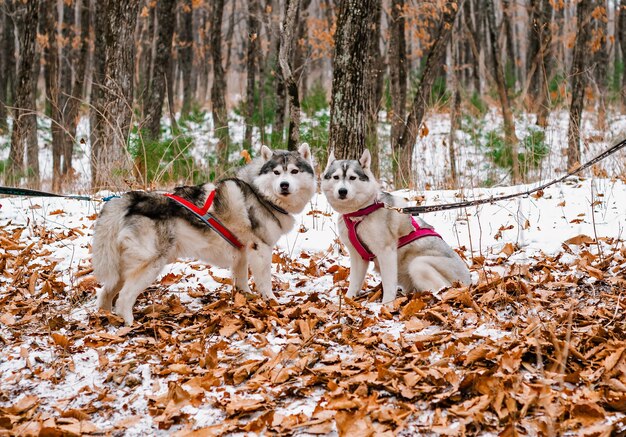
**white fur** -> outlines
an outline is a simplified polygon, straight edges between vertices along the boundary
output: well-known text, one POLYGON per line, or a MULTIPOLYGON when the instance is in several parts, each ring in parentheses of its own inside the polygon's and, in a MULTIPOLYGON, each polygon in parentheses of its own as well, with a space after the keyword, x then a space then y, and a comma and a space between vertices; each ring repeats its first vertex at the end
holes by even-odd
MULTIPOLYGON (((430 236, 421 238, 399 249, 397 245, 399 238, 410 233, 413 229, 410 216, 386 209, 381 209, 361 218, 357 233, 360 240, 376 256, 374 263, 381 276, 383 291, 383 303, 388 304, 395 300, 398 285, 407 290, 436 290, 456 283, 469 284, 471 280, 468 268, 458 255, 441 238, 430 236)), ((370 168, 371 158, 369 151, 365 150, 358 161, 336 161, 332 150, 322 178, 321 188, 333 208, 342 215, 367 207, 384 196, 370 168), (359 167, 369 180, 360 180, 356 171, 359 167), (341 189, 348 191, 341 196, 341 189)), ((338 226, 340 239, 348 249, 351 265, 347 297, 355 297, 363 286, 369 263, 362 258, 350 241, 347 228, 342 217, 338 218, 338 226)), ((394 206, 403 206, 404 202, 398 198, 390 196, 384 199, 394 206)), ((416 219, 422 228, 430 226, 421 219, 416 219)))
MULTIPOLYGON (((130 202, 126 197, 110 200, 106 205, 96 223, 93 247, 93 264, 95 274, 102 286, 97 295, 97 307, 110 311, 114 298, 119 294, 115 309, 128 326, 133 323, 133 306, 139 294, 155 280, 165 265, 182 257, 196 258, 217 266, 231 269, 235 288, 250 293, 248 282, 248 264, 252 270, 257 288, 266 299, 275 299, 271 282, 271 267, 272 249, 279 238, 293 228, 295 220, 292 214, 299 213, 314 194, 316 185, 314 177, 309 174, 290 178, 291 192, 287 197, 274 190, 273 173, 265 180, 254 177, 255 169, 246 169, 241 175, 242 180, 248 180, 267 198, 286 210, 288 214, 277 213, 254 227, 247 215, 240 213, 248 207, 245 197, 234 181, 223 182, 222 203, 229 207, 217 217, 245 246, 241 249, 236 249, 214 232, 200 230, 181 218, 175 218, 168 221, 166 231, 156 226, 154 221, 144 216, 132 216, 132 220, 125 218, 130 202), (167 231, 167 238, 162 234, 167 231)), ((308 146, 300 148, 302 156, 310 162, 310 152, 308 146)), ((262 148, 261 152, 262 160, 269 154, 262 148)), ((213 187, 208 185, 207 194, 213 187)), ((215 213, 213 206, 210 211, 215 213)))

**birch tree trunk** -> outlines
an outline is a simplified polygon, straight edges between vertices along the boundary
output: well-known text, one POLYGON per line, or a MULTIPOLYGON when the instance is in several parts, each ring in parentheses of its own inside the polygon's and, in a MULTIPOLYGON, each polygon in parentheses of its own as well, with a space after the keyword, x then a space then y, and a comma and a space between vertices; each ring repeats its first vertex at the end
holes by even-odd
POLYGON ((393 159, 397 160, 394 181, 397 188, 411 186, 413 166, 412 164, 414 147, 426 110, 427 100, 438 71, 445 59, 446 53, 446 47, 449 41, 455 19, 459 9, 460 0, 449 0, 444 4, 438 29, 435 34, 434 42, 426 56, 425 65, 420 80, 402 135, 399 140, 397 153, 393 159))
POLYGON ((91 125, 92 133, 92 189, 97 190, 107 187, 124 188, 128 185, 126 180, 130 175, 130 162, 126 147, 132 119, 134 67, 134 38, 135 26, 138 13, 139 0, 129 0, 122 2, 115 0, 100 0, 96 2, 96 55, 100 58, 95 61, 98 66, 93 78, 93 86, 99 89, 92 103, 95 125, 91 125), (98 46, 99 42, 104 48, 98 46))
POLYGON ((329 149, 334 150, 335 156, 339 159, 358 159, 366 147, 367 129, 366 122, 368 109, 369 91, 366 87, 369 83, 366 76, 368 69, 367 63, 370 46, 373 42, 372 29, 374 18, 372 13, 378 0, 339 0, 338 4, 337 27, 335 37, 335 51, 333 61, 332 95, 329 140, 329 149))
POLYGON ((589 54, 589 49, 588 45, 591 22, 591 18, 592 0, 581 0, 577 6, 577 30, 571 72, 572 84, 571 101, 569 115, 568 138, 567 163, 568 169, 578 166, 580 162, 580 131, 585 89, 587 82, 587 74, 585 70, 587 66, 586 60, 589 54))

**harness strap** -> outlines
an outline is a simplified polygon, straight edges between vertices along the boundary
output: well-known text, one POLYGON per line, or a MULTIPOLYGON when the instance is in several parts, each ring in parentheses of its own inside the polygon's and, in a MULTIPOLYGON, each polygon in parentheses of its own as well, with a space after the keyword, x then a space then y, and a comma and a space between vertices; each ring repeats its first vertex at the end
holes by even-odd
MULTIPOLYGON (((357 226, 362 222, 353 220, 354 218, 366 216, 379 209, 384 207, 384 203, 380 202, 375 203, 357 211, 343 215, 344 222, 348 230, 349 239, 361 257, 366 261, 372 261, 377 257, 361 241, 358 237, 357 230, 357 226)), ((398 249, 414 241, 423 237, 430 236, 441 237, 437 232, 429 228, 421 228, 412 216, 411 220, 414 230, 408 234, 402 237, 398 241, 398 249)))
POLYGON ((202 222, 206 224, 235 248, 240 249, 244 246, 221 222, 210 213, 208 211, 213 202, 215 195, 215 189, 209 195, 202 209, 191 202, 181 197, 168 193, 164 193, 163 195, 173 200, 181 205, 198 217, 202 222))

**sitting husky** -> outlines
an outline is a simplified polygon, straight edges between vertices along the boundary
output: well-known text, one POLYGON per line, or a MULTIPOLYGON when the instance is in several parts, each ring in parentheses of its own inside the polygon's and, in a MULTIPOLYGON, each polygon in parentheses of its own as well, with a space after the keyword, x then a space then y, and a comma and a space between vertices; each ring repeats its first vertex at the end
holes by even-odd
POLYGON ((467 284, 471 281, 468 268, 455 251, 451 249, 433 229, 422 220, 416 221, 410 216, 388 209, 383 206, 405 206, 403 200, 381 191, 370 169, 371 153, 366 149, 359 160, 336 160, 332 151, 322 178, 321 188, 333 209, 343 215, 338 220, 339 237, 349 250, 350 264, 349 286, 347 297, 353 298, 362 288, 369 263, 372 259, 381 276, 383 291, 383 303, 387 304, 395 299, 398 284, 405 290, 436 290, 457 282, 467 284))
POLYGON ((309 146, 304 142, 297 152, 273 151, 263 145, 260 156, 239 171, 236 178, 222 180, 215 185, 209 184, 176 188, 172 195, 137 191, 128 192, 119 198, 111 200, 104 206, 95 225, 93 248, 93 265, 95 274, 102 286, 97 295, 97 307, 111 311, 113 299, 119 294, 114 311, 130 326, 134 322, 132 308, 139 294, 154 281, 165 265, 181 257, 194 257, 220 267, 231 268, 235 288, 248 293, 248 263, 254 276, 257 288, 266 299, 276 298, 272 291, 271 274, 272 248, 280 237, 291 230, 295 222, 293 215, 302 211, 315 192, 316 182, 309 146))

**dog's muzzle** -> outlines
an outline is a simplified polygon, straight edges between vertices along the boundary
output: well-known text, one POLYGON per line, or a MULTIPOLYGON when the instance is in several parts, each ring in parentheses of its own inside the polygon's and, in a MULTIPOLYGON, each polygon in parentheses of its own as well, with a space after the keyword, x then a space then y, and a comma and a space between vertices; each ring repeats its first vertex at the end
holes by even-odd
POLYGON ((338 195, 340 199, 345 199, 347 197, 348 191, 346 188, 340 188, 338 191, 338 195))
POLYGON ((283 195, 288 195, 290 194, 289 187, 289 182, 285 181, 281 181, 283 182, 280 182, 280 194, 283 195))

